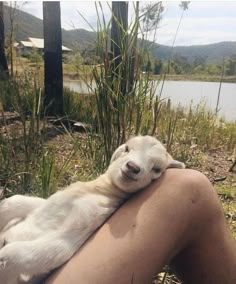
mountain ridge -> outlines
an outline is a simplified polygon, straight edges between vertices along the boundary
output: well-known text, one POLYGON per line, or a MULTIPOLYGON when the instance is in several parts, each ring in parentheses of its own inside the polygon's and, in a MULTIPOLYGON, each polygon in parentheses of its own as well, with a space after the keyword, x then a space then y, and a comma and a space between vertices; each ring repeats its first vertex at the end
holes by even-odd
MULTIPOLYGON (((150 50, 153 56, 165 61, 169 60, 170 56, 174 57, 176 56, 183 57, 190 63, 194 63, 195 60, 201 60, 207 63, 222 64, 223 58, 228 58, 236 53, 236 41, 224 41, 220 42, 203 45, 177 46, 173 47, 150 42, 150 50)), ((15 35, 16 41, 26 40, 30 37, 34 37, 43 38, 43 20, 40 19, 28 13, 21 10, 17 10, 15 21, 16 26, 15 31, 15 35)), ((96 32, 88 31, 84 29, 80 29, 68 30, 62 29, 62 40, 64 45, 72 49, 78 49, 83 50, 94 44, 96 40, 96 32)), ((9 13, 10 9, 8 6, 4 5, 4 18, 6 38, 9 33, 10 27, 9 13)))

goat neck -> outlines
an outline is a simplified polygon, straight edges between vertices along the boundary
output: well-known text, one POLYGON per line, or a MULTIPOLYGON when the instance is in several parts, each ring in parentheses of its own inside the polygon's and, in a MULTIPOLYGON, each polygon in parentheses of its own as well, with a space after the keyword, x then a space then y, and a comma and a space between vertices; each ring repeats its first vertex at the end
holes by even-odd
POLYGON ((86 182, 86 184, 89 188, 89 192, 97 194, 100 194, 108 197, 111 198, 117 199, 124 200, 128 198, 130 194, 122 190, 113 183, 107 175, 106 173, 96 178, 95 180, 86 182))

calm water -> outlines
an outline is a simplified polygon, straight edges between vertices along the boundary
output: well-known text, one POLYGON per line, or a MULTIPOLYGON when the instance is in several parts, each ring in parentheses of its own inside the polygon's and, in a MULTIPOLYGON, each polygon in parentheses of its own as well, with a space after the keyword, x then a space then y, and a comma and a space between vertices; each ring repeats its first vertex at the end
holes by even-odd
MULTIPOLYGON (((179 104, 188 107, 191 103, 193 106, 203 102, 204 102, 209 109, 215 111, 216 106, 219 87, 219 82, 206 82, 184 81, 166 81, 163 90, 162 94, 162 98, 170 98, 173 105, 177 105, 179 104)), ((221 87, 221 92, 219 104, 220 112, 219 110, 219 115, 230 121, 236 121, 236 83, 223 83, 221 87)), ((89 93, 87 86, 83 82, 67 81, 64 82, 64 86, 68 87, 72 90, 78 92, 89 93)), ((160 85, 157 89, 158 96, 160 92, 160 85)))

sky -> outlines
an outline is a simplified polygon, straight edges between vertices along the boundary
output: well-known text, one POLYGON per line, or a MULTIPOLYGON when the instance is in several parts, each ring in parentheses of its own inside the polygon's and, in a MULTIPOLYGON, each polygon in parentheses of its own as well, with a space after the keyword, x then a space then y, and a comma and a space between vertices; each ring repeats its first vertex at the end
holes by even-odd
MULTIPOLYGON (((182 45, 183 46, 209 44, 224 41, 236 41, 236 1, 195 1, 190 1, 189 9, 184 12, 174 46, 182 45)), ((65 1, 61 1, 61 17, 62 27, 66 29, 83 28, 83 29, 92 30, 92 29, 83 18, 84 17, 94 29, 95 27, 96 29, 97 19, 94 1, 65 1), (82 18, 79 13, 83 14, 82 18)), ((172 46, 181 15, 182 11, 179 6, 180 1, 163 1, 164 10, 163 17, 158 29, 155 40, 157 43, 172 46)), ((20 9, 42 19, 42 2, 38 1, 28 1, 26 2, 18 2, 20 6, 20 9)), ((106 19, 109 20, 110 14, 110 9, 107 3, 103 1, 102 3, 106 19)), ((130 22, 132 19, 133 10, 132 8, 134 2, 129 1, 129 14, 130 22)), ((140 5, 145 5, 143 1, 140 5)), ((153 0, 151 3, 155 3, 153 0)))

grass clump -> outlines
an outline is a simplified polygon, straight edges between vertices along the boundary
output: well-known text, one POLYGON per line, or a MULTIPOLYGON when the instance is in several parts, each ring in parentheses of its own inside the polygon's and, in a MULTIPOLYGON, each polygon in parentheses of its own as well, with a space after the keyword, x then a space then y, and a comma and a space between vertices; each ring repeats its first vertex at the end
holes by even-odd
POLYGON ((4 189, 5 196, 9 196, 17 193, 21 194, 34 194, 46 197, 57 190, 69 166, 70 160, 75 151, 72 140, 71 150, 68 151, 68 155, 63 162, 58 163, 54 150, 48 146, 49 135, 48 129, 55 131, 54 127, 50 126, 43 114, 42 105, 42 94, 40 84, 35 78, 33 73, 26 72, 25 74, 6 81, 0 81, 0 103, 1 107, 0 128, 0 187, 4 189))
POLYGON ((0 171, 4 173, 2 176, 2 182, 20 191, 24 188, 24 191, 29 192, 32 186, 32 177, 36 168, 38 158, 42 144, 40 132, 40 116, 41 90, 36 83, 36 81, 32 81, 30 74, 25 74, 24 78, 20 77, 6 81, 0 83, 0 99, 2 107, 2 115, 1 122, 2 126, 0 130, 0 160, 1 162, 0 171), (13 124, 10 118, 9 120, 7 111, 11 111, 12 117, 16 120, 13 124))

